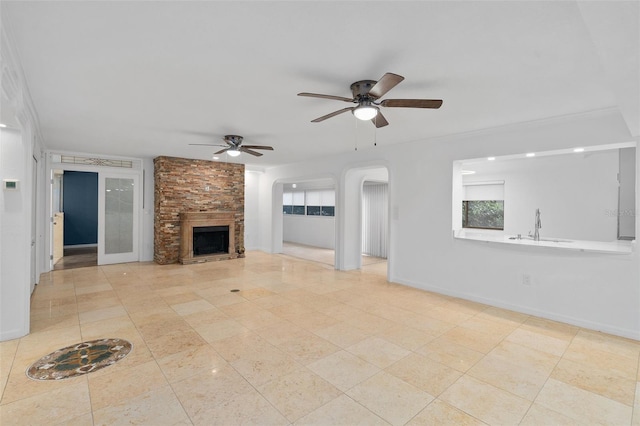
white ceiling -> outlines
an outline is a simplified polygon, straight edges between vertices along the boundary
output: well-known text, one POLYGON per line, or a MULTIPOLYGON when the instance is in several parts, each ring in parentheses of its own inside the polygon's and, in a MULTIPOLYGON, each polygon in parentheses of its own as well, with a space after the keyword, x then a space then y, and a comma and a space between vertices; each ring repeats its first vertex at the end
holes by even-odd
POLYGON ((192 143, 220 143, 221 136, 231 133, 245 136, 245 143, 271 145, 276 149, 257 159, 244 154, 237 161, 253 167, 265 167, 361 149, 372 149, 374 138, 380 146, 613 107, 620 109, 633 135, 638 135, 638 2, 455 1, 369 2, 324 1, 76 2, 1 1, 3 23, 8 24, 23 67, 48 149, 140 157, 171 156, 211 159, 213 148, 188 145, 192 143), (349 85, 356 80, 377 79, 388 71, 407 78, 383 98, 424 98, 445 100, 440 110, 383 109, 390 125, 376 130, 370 122, 358 122, 349 112, 316 124, 309 121, 345 106, 343 102, 295 96, 302 91, 350 96, 349 85))

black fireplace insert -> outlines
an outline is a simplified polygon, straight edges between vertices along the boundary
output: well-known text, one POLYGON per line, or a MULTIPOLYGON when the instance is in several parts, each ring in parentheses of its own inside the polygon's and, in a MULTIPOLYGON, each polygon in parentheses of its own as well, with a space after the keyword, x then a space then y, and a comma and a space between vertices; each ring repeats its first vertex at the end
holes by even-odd
POLYGON ((203 227, 193 227, 193 256, 215 254, 223 254, 229 252, 229 226, 207 226, 203 227))

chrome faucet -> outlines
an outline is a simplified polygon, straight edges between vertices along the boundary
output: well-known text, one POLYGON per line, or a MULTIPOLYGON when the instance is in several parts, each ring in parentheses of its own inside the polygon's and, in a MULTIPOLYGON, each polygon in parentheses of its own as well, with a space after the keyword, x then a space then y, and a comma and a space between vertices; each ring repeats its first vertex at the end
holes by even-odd
POLYGON ((538 207, 535 212, 535 224, 534 222, 535 229, 533 237, 534 241, 538 241, 540 240, 540 236, 539 231, 541 227, 540 210, 538 207))

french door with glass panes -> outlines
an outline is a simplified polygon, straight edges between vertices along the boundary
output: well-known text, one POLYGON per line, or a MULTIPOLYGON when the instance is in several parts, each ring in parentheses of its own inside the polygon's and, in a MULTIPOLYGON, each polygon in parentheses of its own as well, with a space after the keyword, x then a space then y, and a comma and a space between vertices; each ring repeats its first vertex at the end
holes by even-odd
POLYGON ((99 172, 98 195, 98 265, 117 263, 134 262, 139 261, 139 238, 140 178, 138 174, 99 172))

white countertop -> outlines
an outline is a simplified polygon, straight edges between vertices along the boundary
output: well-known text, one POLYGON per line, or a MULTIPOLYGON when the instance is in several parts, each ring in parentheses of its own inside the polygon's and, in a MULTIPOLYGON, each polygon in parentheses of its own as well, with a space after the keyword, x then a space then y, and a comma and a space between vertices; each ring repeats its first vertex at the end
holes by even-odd
POLYGON ((477 231, 471 231, 464 229, 454 231, 454 238, 459 239, 471 240, 495 243, 509 244, 521 246, 527 246, 551 248, 559 249, 617 254, 631 254, 635 249, 635 241, 615 241, 609 242, 578 240, 572 240, 542 236, 540 241, 535 241, 529 237, 525 236, 518 240, 516 235, 506 235, 498 233, 484 233, 477 231))

